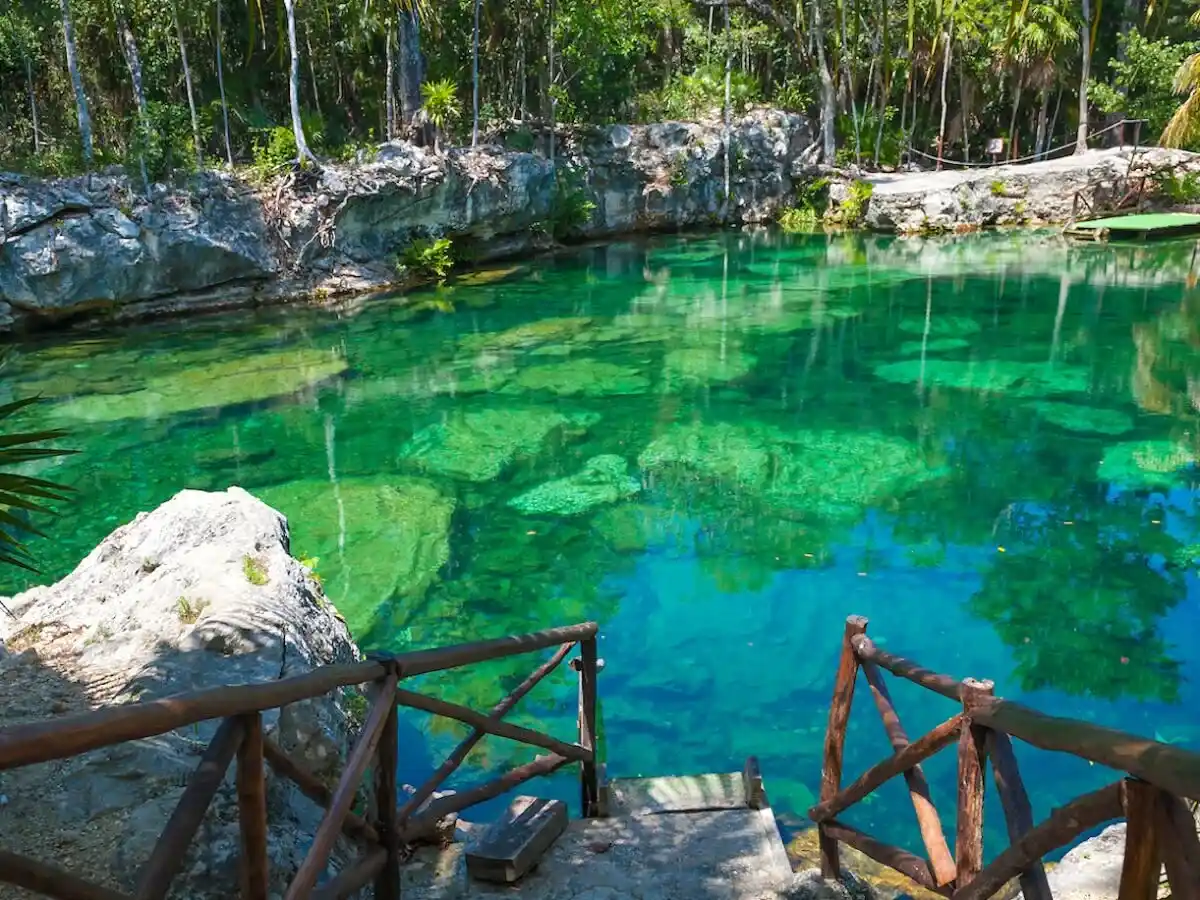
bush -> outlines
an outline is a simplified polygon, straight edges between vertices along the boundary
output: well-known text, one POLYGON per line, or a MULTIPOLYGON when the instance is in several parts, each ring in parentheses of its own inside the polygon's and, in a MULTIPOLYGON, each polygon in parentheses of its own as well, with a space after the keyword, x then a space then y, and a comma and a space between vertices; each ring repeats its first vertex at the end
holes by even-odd
POLYGON ((582 227, 589 222, 596 208, 596 204, 590 199, 584 189, 582 172, 570 167, 557 172, 555 192, 551 207, 549 222, 549 231, 556 240, 562 241, 577 236, 582 227))
POLYGON ((132 135, 125 161, 130 172, 138 171, 144 160, 148 176, 153 180, 163 180, 174 172, 192 172, 197 167, 189 109, 183 105, 149 101, 144 121, 138 113, 133 114, 132 135))
POLYGON ((990 192, 993 197, 1005 197, 1007 189, 1005 183, 1001 180, 993 180, 990 185, 990 192))
POLYGON ((416 239, 401 254, 398 261, 398 269, 404 272, 410 272, 429 278, 443 279, 454 267, 453 246, 451 239, 445 237, 433 239, 416 239))
POLYGON ((448 133, 462 116, 462 106, 457 96, 457 87, 452 79, 444 79, 433 82, 427 82, 421 86, 424 113, 438 133, 448 133))
POLYGON ((535 138, 531 129, 526 126, 522 127, 508 134, 505 141, 507 148, 514 151, 521 152, 533 152, 535 145, 535 138))
POLYGON ((772 104, 782 109, 793 112, 804 113, 813 105, 814 95, 810 79, 793 76, 777 87, 772 97, 772 104))
MULTIPOLYGON (((1089 96, 1098 109, 1107 113, 1121 113, 1129 119, 1147 119, 1140 135, 1142 144, 1153 143, 1178 106, 1179 98, 1174 90, 1175 74, 1184 60, 1191 54, 1200 50, 1200 42, 1172 42, 1168 37, 1151 42, 1135 28, 1117 38, 1124 47, 1124 59, 1115 57, 1109 61, 1110 83, 1093 80, 1089 83, 1089 96)), ((1132 140, 1131 126, 1127 126, 1127 140, 1132 140)))
MULTIPOLYGON (((723 110, 725 95, 725 73, 723 67, 703 65, 690 74, 674 76, 662 90, 640 94, 636 101, 639 117, 644 121, 655 121, 667 119, 695 119, 723 110)), ((760 99, 761 89, 756 79, 746 73, 734 71, 731 80, 731 106, 735 112, 741 112, 750 104, 760 99)))
POLYGON ((1163 198, 1175 205, 1195 204, 1200 202, 1200 173, 1189 172, 1179 175, 1173 172, 1162 172, 1155 175, 1153 180, 1156 192, 1163 198))
POLYGON ((276 126, 259 130, 254 140, 252 168, 260 175, 266 176, 291 165, 297 160, 299 153, 292 127, 276 126))
POLYGON ((778 224, 783 231, 790 233, 802 233, 814 231, 820 224, 820 218, 815 209, 810 206, 784 208, 778 219, 778 224))
POLYGON ((849 187, 846 198, 839 204, 837 208, 828 212, 825 217, 826 223, 849 228, 857 226, 864 218, 869 200, 873 192, 873 186, 870 182, 862 181, 853 181, 849 187))

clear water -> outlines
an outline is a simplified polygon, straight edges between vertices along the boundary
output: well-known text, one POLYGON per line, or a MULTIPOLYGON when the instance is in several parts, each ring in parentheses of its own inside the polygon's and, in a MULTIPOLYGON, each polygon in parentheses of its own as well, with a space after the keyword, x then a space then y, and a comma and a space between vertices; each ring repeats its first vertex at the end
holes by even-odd
MULTIPOLYGON (((28 424, 66 426, 81 453, 40 470, 76 488, 75 500, 32 547, 50 580, 64 574, 113 528, 183 489, 245 486, 291 517, 294 552, 308 556, 366 651, 389 651, 516 633, 593 618, 602 624, 601 716, 611 775, 732 771, 756 753, 782 820, 799 827, 819 781, 827 709, 844 617, 863 613, 877 642, 948 674, 994 678, 999 695, 1200 748, 1196 495, 1197 411, 1200 406, 1200 297, 1193 288, 1191 242, 1139 247, 1069 247, 1046 235, 982 236, 939 242, 759 233, 614 244, 474 276, 416 295, 367 303, 351 314, 293 309, 171 322, 107 335, 19 345, 0 395, 45 397, 28 424)), ((1038 813, 1113 776, 1072 757, 1021 753, 1038 813)), ((526 658, 429 678, 426 689, 486 709, 537 664, 526 658)), ((575 691, 566 668, 524 702, 513 720, 571 736, 575 691)), ((918 838, 902 784, 894 783, 846 818, 910 847, 918 838)), ((462 732, 416 715, 404 721, 404 778, 420 780, 462 732)), ((861 693, 850 726, 846 772, 853 776, 889 752, 875 711, 861 693)), ((898 682, 892 690, 912 737, 954 713, 948 702, 898 682)), ((532 754, 491 739, 473 757, 459 784, 532 754)), ((949 828, 954 802, 953 754, 942 754, 927 769, 949 828)), ((1006 843, 995 808, 988 821, 990 854, 1006 843)), ((26 579, 5 570, 0 594, 23 588, 26 579)), ((548 788, 572 796, 570 775, 548 788)))

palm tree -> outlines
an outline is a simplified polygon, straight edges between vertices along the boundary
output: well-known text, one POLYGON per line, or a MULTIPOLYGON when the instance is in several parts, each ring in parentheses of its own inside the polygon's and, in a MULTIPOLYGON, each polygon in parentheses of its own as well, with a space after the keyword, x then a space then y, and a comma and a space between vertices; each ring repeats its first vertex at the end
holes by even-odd
POLYGON ((1009 23, 1005 56, 1015 69, 1013 102, 1010 121, 1010 158, 1018 157, 1018 118, 1023 87, 1041 85, 1042 105, 1038 121, 1039 135, 1034 145, 1040 149, 1047 110, 1048 88, 1053 79, 1056 55, 1062 49, 1075 41, 1078 36, 1066 12, 1059 8, 1061 0, 1025 0, 1020 9, 1015 11, 1009 23))
MULTIPOLYGON (((1188 55, 1175 74, 1174 85, 1175 92, 1187 95, 1165 127, 1160 138, 1160 143, 1166 147, 1180 148, 1193 145, 1200 139, 1200 53, 1188 55)), ((1189 16, 1189 24, 1195 27, 1200 27, 1200 9, 1189 16)))
MULTIPOLYGON (((59 484, 25 475, 0 470, 0 564, 9 564, 35 572, 30 555, 18 535, 22 532, 45 536, 27 521, 28 514, 51 513, 44 501, 63 501, 68 489, 59 484)), ((59 430, 47 430, 42 432, 0 434, 0 469, 36 460, 65 455, 74 452, 52 448, 32 446, 61 438, 66 433, 59 430)), ((0 424, 37 401, 36 397, 0 405, 0 424)))

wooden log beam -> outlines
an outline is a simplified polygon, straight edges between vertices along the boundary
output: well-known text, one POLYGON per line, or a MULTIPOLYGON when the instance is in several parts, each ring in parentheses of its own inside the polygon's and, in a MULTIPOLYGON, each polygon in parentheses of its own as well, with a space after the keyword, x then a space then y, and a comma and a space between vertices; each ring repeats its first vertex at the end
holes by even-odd
POLYGON ((957 871, 956 887, 961 890, 974 879, 983 866, 983 842, 986 747, 987 729, 974 724, 972 711, 980 701, 992 695, 995 685, 991 682, 964 678, 960 689, 963 705, 964 722, 959 734, 957 826, 955 852, 957 871))
POLYGON ((852 644, 860 662, 871 662, 897 675, 955 701, 960 701, 960 683, 950 676, 933 672, 909 660, 878 648, 866 635, 862 634, 852 639, 852 644))
POLYGON ((89 882, 55 866, 0 849, 0 881, 61 900, 133 900, 130 896, 107 887, 89 882))
POLYGON ((1158 807, 1159 790, 1146 782, 1126 778, 1123 783, 1122 797, 1127 825, 1124 856, 1118 896, 1119 900, 1156 900, 1162 863, 1160 831, 1162 820, 1158 807))
POLYGON ((374 900, 400 900, 400 849, 399 826, 397 815, 397 770, 399 758, 398 739, 398 720, 396 703, 391 702, 389 712, 384 724, 378 746, 375 774, 375 793, 378 816, 377 829, 385 855, 385 861, 375 880, 374 900))
POLYGON ((573 761, 557 755, 546 755, 520 766, 489 782, 466 791, 434 800, 417 816, 401 829, 401 839, 406 841, 429 833, 442 818, 503 794, 533 778, 550 774, 573 761))
MULTIPOLYGON (((941 821, 931 797, 928 783, 920 766, 916 764, 903 772, 908 788, 922 838, 936 882, 940 885, 947 885, 956 878, 956 865, 948 847, 941 821)), ((890 743, 896 753, 903 751, 910 743, 879 668, 874 663, 866 662, 861 666, 890 743)))
POLYGON ((307 897, 326 866, 329 855, 342 828, 366 769, 375 754, 384 726, 391 716, 398 677, 394 672, 386 677, 373 703, 359 738, 351 752, 344 771, 326 813, 317 829, 308 853, 285 893, 284 900, 300 900, 307 897))
POLYGON ((260 712, 239 717, 245 732, 238 751, 236 785, 239 810, 239 822, 242 854, 241 865, 242 900, 267 900, 269 889, 269 864, 267 850, 268 825, 262 719, 260 712))
POLYGON ((1191 811, 1181 799, 1161 791, 1159 795, 1162 828, 1164 859, 1172 892, 1173 900, 1200 900, 1200 837, 1197 833, 1197 823, 1191 811))
POLYGON ((353 894, 374 880, 378 879, 387 862, 387 852, 383 847, 370 850, 356 862, 343 870, 331 880, 313 891, 310 896, 310 900, 340 900, 353 894))
POLYGON ((151 737, 208 720, 271 709, 327 693, 335 688, 357 684, 380 677, 384 671, 380 664, 369 662, 322 667, 304 675, 262 683, 191 692, 146 702, 109 707, 88 713, 9 727, 0 731, 0 770, 75 756, 100 747, 151 737))
POLYGON ((901 873, 926 889, 950 897, 950 888, 937 885, 934 875, 927 861, 904 850, 882 842, 845 824, 832 820, 820 823, 819 828, 823 831, 828 832, 831 839, 845 843, 878 862, 901 873))
MULTIPOLYGON (((462 740, 430 778, 426 780, 400 808, 398 818, 401 823, 406 822, 432 794, 462 763, 470 752, 488 732, 476 727, 467 737, 462 740)), ((536 669, 511 693, 492 708, 489 713, 490 718, 498 720, 502 718, 541 681, 558 667, 574 647, 576 643, 565 643, 548 660, 536 669)))
POLYGON ((442 648, 410 652, 395 658, 405 677, 460 667, 490 660, 528 653, 567 643, 572 643, 594 638, 598 632, 598 625, 594 622, 587 622, 575 625, 550 629, 534 633, 442 648))
POLYGON ((561 756, 580 762, 593 760, 594 756, 591 750, 547 736, 535 731, 498 720, 463 706, 398 688, 395 701, 402 705, 459 720, 487 733, 508 738, 515 741, 544 749, 561 756))
POLYGON ((140 871, 134 893, 136 900, 156 900, 165 896, 175 876, 185 861, 187 851, 244 737, 245 729, 241 719, 230 717, 222 722, 208 746, 145 864, 140 871))
POLYGON ((1122 771, 1153 784, 1177 796, 1200 798, 1200 753, 1090 723, 1046 715, 1019 704, 993 697, 975 709, 973 717, 977 723, 1006 733, 1042 749, 1068 753, 1122 771))
MULTIPOLYGON (((1034 827, 1032 808, 1019 769, 1010 739, 1003 733, 989 730, 987 736, 987 747, 992 766, 994 780, 1004 812, 1010 843, 1016 843, 1034 827)), ((1020 874, 1020 880, 1024 900, 1053 900, 1042 860, 1038 858, 1020 874)))
MULTIPOLYGON (((281 747, 269 738, 263 738, 264 758, 276 774, 293 782, 301 792, 320 807, 327 809, 332 804, 333 793, 322 781, 302 767, 283 751, 281 747)), ((351 812, 346 815, 343 830, 348 836, 373 843, 379 843, 379 835, 373 826, 357 814, 351 812)))
POLYGON ((915 765, 956 741, 963 723, 963 715, 957 714, 869 770, 850 785, 833 796, 809 809, 808 817, 815 822, 827 821, 870 794, 888 780, 910 769, 915 765))
POLYGON ((1024 836, 1004 850, 967 885, 956 890, 952 900, 986 900, 1026 869, 1032 862, 1067 844, 1085 832, 1104 823, 1122 816, 1121 782, 1116 782, 1101 789, 1080 797, 1063 807, 1053 810, 1046 820, 1029 831, 1024 836))
POLYGON ((596 758, 598 743, 597 718, 597 690, 598 658, 596 638, 592 637, 581 642, 578 672, 578 745, 590 754, 590 758, 583 760, 580 769, 581 810, 584 817, 596 817, 599 804, 599 788, 597 775, 596 758))
MULTIPOLYGON (((831 703, 824 749, 820 797, 821 803, 829 803, 840 791, 846 732, 859 664, 852 642, 854 638, 865 633, 868 623, 866 617, 850 616, 846 621, 831 703)), ((822 875, 826 878, 841 878, 840 861, 836 839, 823 828, 818 835, 822 875)))

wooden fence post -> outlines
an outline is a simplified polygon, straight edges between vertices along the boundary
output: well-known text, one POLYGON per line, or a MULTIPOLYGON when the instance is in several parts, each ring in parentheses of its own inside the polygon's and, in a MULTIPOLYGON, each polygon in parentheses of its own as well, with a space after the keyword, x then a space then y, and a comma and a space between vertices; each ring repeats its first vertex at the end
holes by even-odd
POLYGON ((244 900, 266 900, 269 892, 269 865, 267 851, 267 812, 263 734, 261 712, 241 716, 244 732, 244 736, 237 753, 236 790, 238 799, 242 857, 241 864, 242 893, 244 900))
POLYGON ((1123 783, 1122 797, 1127 824, 1124 858, 1120 881, 1119 900, 1156 900, 1161 867, 1161 852, 1160 818, 1157 807, 1159 790, 1149 783, 1127 777, 1123 783))
MULTIPOLYGON (((845 737, 859 665, 856 653, 851 643, 852 639, 866 631, 868 620, 860 616, 849 616, 846 621, 840 657, 831 704, 824 751, 820 799, 822 803, 834 797, 840 789, 845 737)), ((822 824, 818 832, 822 874, 826 878, 840 878, 841 873, 837 839, 827 834, 822 824)))
POLYGON ((596 637, 580 641, 578 709, 579 743, 582 748, 592 751, 594 759, 582 762, 580 771, 582 816, 587 817, 598 815, 599 788, 597 770, 598 754, 597 715, 597 687, 598 655, 596 637))
POLYGON ((994 682, 967 678, 963 680, 961 687, 964 721, 959 740, 958 765, 958 799, 955 855, 957 872, 956 889, 961 890, 969 884, 981 870, 983 865, 983 830, 987 729, 973 724, 972 711, 979 703, 993 697, 994 682))
MULTIPOLYGON (((375 881, 375 900, 400 900, 400 847, 398 817, 397 774, 398 760, 398 720, 397 705, 393 697, 390 711, 384 724, 377 750, 375 778, 375 794, 378 816, 377 829, 380 841, 386 855, 383 867, 375 881)), ((391 660, 388 664, 389 671, 399 675, 398 664, 391 660)))

